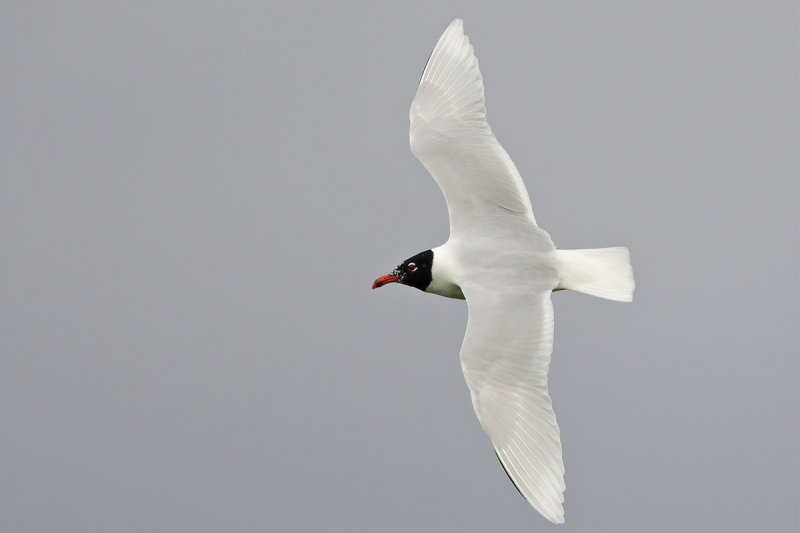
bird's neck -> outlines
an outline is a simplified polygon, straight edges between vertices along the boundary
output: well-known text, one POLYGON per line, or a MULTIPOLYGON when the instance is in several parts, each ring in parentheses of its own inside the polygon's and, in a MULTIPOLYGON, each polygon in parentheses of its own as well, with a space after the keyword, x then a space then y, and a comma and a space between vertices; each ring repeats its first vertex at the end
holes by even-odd
POLYGON ((445 297, 459 299, 465 299, 462 291, 458 283, 459 276, 455 256, 450 246, 449 248, 450 241, 443 245, 432 249, 433 254, 433 258, 431 274, 431 282, 425 290, 427 292, 440 295, 445 297))

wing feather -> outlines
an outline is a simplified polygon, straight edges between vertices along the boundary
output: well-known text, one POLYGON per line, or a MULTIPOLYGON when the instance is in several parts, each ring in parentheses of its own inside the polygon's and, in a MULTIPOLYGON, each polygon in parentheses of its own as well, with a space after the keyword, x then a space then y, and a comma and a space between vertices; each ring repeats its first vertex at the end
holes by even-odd
POLYGON ((426 65, 410 111, 410 142, 412 151, 434 178, 442 190, 446 200, 450 218, 451 236, 468 232, 472 236, 481 233, 496 235, 536 225, 531 203, 521 177, 513 162, 495 137, 486 119, 483 81, 473 48, 463 30, 463 22, 457 19, 451 23, 439 40, 426 65))
POLYGON ((548 279, 532 288, 520 290, 518 284, 510 283, 507 279, 495 281, 483 279, 482 284, 466 283, 462 288, 469 307, 468 325, 461 351, 462 367, 477 417, 489 437, 506 472, 521 494, 544 516, 556 524, 564 522, 563 495, 565 488, 560 432, 548 393, 547 374, 551 357, 553 337, 553 312, 548 279))

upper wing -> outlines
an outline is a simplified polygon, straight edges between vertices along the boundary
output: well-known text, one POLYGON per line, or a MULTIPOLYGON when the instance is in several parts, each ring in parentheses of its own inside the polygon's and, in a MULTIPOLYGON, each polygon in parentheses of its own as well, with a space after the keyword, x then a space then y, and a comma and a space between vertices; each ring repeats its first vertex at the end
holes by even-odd
POLYGON ((498 279, 498 283, 483 285, 468 284, 462 286, 469 308, 468 324, 460 355, 463 371, 470 391, 474 409, 483 428, 487 433, 505 470, 525 499, 545 517, 555 523, 563 523, 564 470, 559 430, 548 393, 547 378, 553 343, 553 310, 550 296, 551 280, 522 288, 498 279))
POLYGON ((513 162, 494 136, 486 119, 483 84, 476 57, 467 37, 463 32, 463 21, 455 19, 440 38, 427 63, 410 110, 410 142, 413 153, 432 175, 444 193, 448 208, 452 235, 462 232, 497 235, 500 230, 535 225, 531 203, 520 175, 513 162))

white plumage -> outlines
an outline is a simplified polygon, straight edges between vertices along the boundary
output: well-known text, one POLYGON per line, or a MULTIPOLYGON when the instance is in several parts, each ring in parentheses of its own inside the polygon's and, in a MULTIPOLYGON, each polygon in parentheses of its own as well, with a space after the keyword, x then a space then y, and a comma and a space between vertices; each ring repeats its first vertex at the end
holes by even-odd
POLYGON ((627 248, 557 251, 548 233, 537 226, 524 182, 512 161, 495 137, 487 121, 482 78, 472 46, 464 34, 462 20, 453 21, 441 37, 427 63, 410 110, 410 143, 413 152, 438 183, 447 202, 451 235, 445 244, 433 250, 430 282, 406 281, 418 267, 409 259, 391 274, 377 280, 374 288, 397 280, 429 292, 467 300, 469 317, 460 357, 476 416, 489 437, 506 472, 527 501, 551 522, 562 523, 565 482, 559 429, 548 392, 547 378, 553 345, 553 309, 550 296, 554 289, 571 289, 614 300, 630 301, 635 288, 627 248))

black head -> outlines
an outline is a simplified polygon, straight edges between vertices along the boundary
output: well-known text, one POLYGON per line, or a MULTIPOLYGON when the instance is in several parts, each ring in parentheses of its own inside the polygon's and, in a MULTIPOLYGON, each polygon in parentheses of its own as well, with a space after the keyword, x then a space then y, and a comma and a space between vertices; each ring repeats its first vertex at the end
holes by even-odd
POLYGON ((389 283, 396 282, 414 287, 424 291, 430 283, 432 278, 432 272, 433 252, 429 249, 406 260, 396 268, 389 274, 378 278, 373 284, 373 289, 380 287, 389 283))

